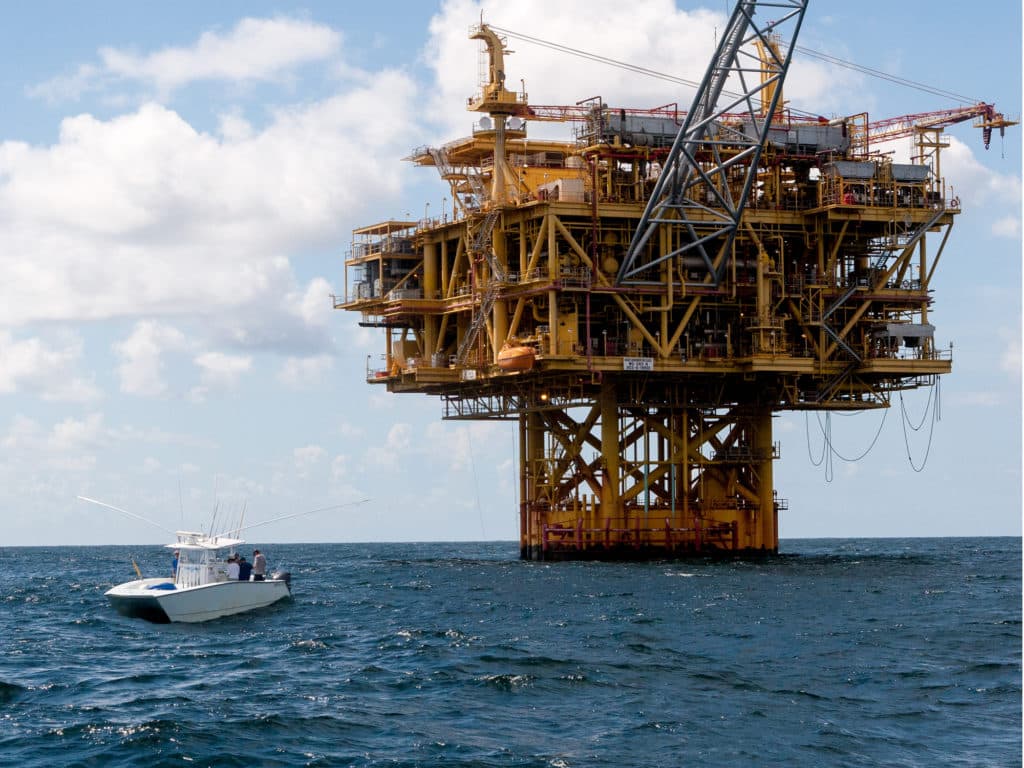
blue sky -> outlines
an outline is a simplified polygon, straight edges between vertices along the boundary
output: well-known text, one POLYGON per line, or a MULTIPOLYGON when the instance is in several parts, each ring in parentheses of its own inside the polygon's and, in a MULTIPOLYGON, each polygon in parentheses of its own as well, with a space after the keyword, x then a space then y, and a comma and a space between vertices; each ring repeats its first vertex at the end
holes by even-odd
MULTIPOLYGON (((510 424, 442 423, 437 399, 390 395, 364 381, 367 356, 382 352, 381 338, 331 307, 330 293, 343 290, 343 261, 353 227, 439 208, 448 190, 429 172, 400 161, 411 148, 469 133, 465 99, 477 91, 479 46, 466 32, 481 16, 495 25, 684 77, 700 78, 728 3, 539 2, 272 3, 38 3, 7 7, 0 35, 0 95, 5 105, 0 144, 0 545, 161 543, 159 529, 75 500, 77 494, 99 498, 171 527, 207 527, 214 509, 252 521, 367 498, 364 504, 269 526, 258 534, 270 542, 513 539, 517 533, 514 430, 510 424)), ((817 418, 784 412, 775 421, 783 458, 776 466, 776 487, 790 503, 781 520, 782 536, 1019 535, 1021 522, 1021 132, 1016 127, 986 151, 970 123, 951 128, 942 169, 964 204, 934 284, 937 339, 955 345, 954 373, 941 383, 941 422, 904 431, 900 407, 890 409, 873 450, 861 461, 818 465, 823 434, 817 418)), ((968 18, 938 11, 927 2, 811 3, 799 45, 987 102, 1018 118, 1021 110, 1020 4, 1003 0, 968 18)), ((689 102, 684 88, 515 41, 506 66, 512 83, 522 78, 534 104, 569 104, 596 95, 625 108, 689 102)), ((955 102, 797 56, 785 89, 792 106, 831 117, 868 111, 871 119, 948 108, 955 102)), ((883 414, 831 418, 832 445, 844 457, 858 456, 872 443, 883 414)), ((905 397, 906 421, 916 427, 927 411, 926 392, 905 397)))

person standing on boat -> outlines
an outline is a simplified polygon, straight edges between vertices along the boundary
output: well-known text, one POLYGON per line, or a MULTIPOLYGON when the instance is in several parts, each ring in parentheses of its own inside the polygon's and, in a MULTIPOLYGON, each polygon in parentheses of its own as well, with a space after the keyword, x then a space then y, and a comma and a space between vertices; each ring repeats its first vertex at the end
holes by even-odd
POLYGON ((265 579, 266 567, 266 558, 257 548, 253 552, 253 565, 252 572, 254 581, 262 581, 265 579))
POLYGON ((238 580, 240 570, 237 555, 233 554, 228 558, 227 565, 227 576, 229 580, 238 580))
POLYGON ((176 579, 178 569, 179 557, 179 550, 174 550, 172 564, 172 579, 176 579))
POLYGON ((239 572, 238 578, 242 581, 249 581, 253 565, 246 561, 245 557, 240 555, 238 560, 239 572))

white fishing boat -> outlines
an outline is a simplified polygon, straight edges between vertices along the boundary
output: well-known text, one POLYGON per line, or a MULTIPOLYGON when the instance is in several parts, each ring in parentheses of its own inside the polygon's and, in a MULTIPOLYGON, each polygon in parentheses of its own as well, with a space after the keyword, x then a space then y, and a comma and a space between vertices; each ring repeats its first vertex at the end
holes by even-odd
POLYGON ((137 568, 140 578, 114 587, 105 593, 113 606, 122 615, 139 618, 158 623, 179 622, 201 622, 265 607, 291 596, 290 573, 275 573, 261 580, 235 576, 226 555, 244 542, 240 539, 221 536, 211 537, 197 532, 177 531, 177 541, 165 546, 178 552, 177 564, 173 578, 143 578, 137 568))
POLYGON ((77 499, 115 511, 157 527, 176 536, 176 541, 166 547, 177 551, 176 565, 170 578, 145 578, 133 560, 138 579, 115 586, 105 593, 115 609, 121 614, 160 623, 175 622, 201 622, 265 607, 291 596, 291 573, 274 573, 263 578, 249 578, 244 570, 239 579, 225 553, 231 553, 245 541, 237 537, 242 531, 319 512, 324 512, 364 503, 367 499, 289 514, 243 526, 244 508, 238 522, 225 533, 214 535, 212 521, 209 534, 189 531, 173 532, 153 521, 129 511, 102 501, 79 495, 77 499))

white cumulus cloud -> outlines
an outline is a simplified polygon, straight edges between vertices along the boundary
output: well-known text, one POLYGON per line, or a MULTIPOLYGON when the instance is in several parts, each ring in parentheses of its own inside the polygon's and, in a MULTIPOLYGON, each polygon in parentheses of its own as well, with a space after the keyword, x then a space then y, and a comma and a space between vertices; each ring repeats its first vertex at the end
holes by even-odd
POLYGON ((167 385, 164 376, 165 365, 164 360, 166 352, 182 350, 186 345, 185 335, 175 327, 153 321, 140 321, 135 326, 131 334, 122 341, 114 344, 114 351, 121 361, 117 368, 121 391, 130 394, 145 396, 158 396, 166 393, 167 385))
POLYGON ((311 388, 320 384, 333 367, 333 358, 326 354, 304 357, 288 357, 284 362, 278 375, 278 380, 288 388, 298 390, 311 388))
POLYGON ((998 173, 988 168, 980 162, 969 145, 955 137, 946 135, 950 146, 943 150, 942 159, 943 173, 953 193, 972 206, 991 205, 1002 205, 1013 211, 1016 217, 1019 213, 1021 197, 1021 178, 1013 173, 998 173))
POLYGON ((1010 239, 1019 239, 1021 235, 1021 220, 1019 216, 1015 215, 1008 215, 995 220, 992 225, 992 234, 998 237, 1010 239))
MULTIPOLYGON (((178 114, 154 103, 106 122, 87 115, 65 119, 58 144, 44 148, 9 142, 0 146, 0 203, 6 218, 0 237, 0 280, 9 287, 8 300, 0 304, 0 324, 11 325, 51 319, 92 319, 141 314, 162 315, 232 311, 241 307, 264 310, 269 302, 287 312, 280 299, 294 289, 288 256, 312 244, 345 242, 349 232, 340 222, 398 190, 399 175, 392 166, 409 144, 400 127, 413 94, 410 83, 401 75, 384 73, 367 86, 312 105, 279 112, 271 125, 250 138, 232 140, 198 132, 178 114), (378 91, 391 94, 385 102, 377 98, 378 91), (381 123, 364 119, 375 112, 381 123)), ((298 317, 313 317, 311 298, 302 297, 298 317)), ((321 291, 328 306, 326 285, 313 281, 310 297, 321 291)))
POLYGON ((310 472, 326 455, 326 451, 319 445, 312 444, 294 449, 293 454, 293 459, 296 472, 299 477, 306 477, 310 472))
POLYGON ((78 369, 82 363, 83 347, 81 339, 76 335, 65 334, 53 342, 37 337, 18 339, 9 331, 0 329, 0 395, 20 392, 32 392, 46 400, 85 402, 97 399, 101 395, 92 378, 79 374, 78 369))
POLYGON ((250 356, 231 355, 221 352, 208 352, 198 355, 195 359, 195 364, 201 369, 201 379, 205 385, 215 385, 229 388, 235 386, 243 374, 247 373, 252 368, 252 360, 250 356))
POLYGON ((99 63, 82 64, 72 75, 54 78, 31 88, 30 94, 52 101, 77 98, 87 91, 107 88, 124 81, 137 81, 150 85, 164 96, 193 82, 213 80, 235 82, 278 80, 302 64, 329 59, 338 53, 341 43, 341 34, 327 26, 300 19, 283 17, 270 19, 244 18, 227 32, 205 31, 192 46, 166 47, 155 52, 141 53, 106 46, 98 51, 99 63))
POLYGON ((49 439, 50 446, 57 451, 68 452, 77 451, 94 447, 103 440, 105 432, 102 414, 94 413, 82 419, 68 418, 56 424, 49 439))
POLYGON ((409 423, 399 422, 392 425, 388 431, 383 444, 373 445, 368 446, 366 450, 366 459, 370 464, 379 465, 395 464, 409 450, 412 445, 413 428, 409 423))

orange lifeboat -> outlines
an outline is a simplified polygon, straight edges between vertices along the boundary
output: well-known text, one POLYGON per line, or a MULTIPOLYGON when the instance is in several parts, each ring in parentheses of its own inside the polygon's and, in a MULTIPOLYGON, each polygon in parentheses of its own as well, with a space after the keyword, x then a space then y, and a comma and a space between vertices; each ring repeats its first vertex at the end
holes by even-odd
POLYGON ((497 366, 503 370, 510 371, 527 371, 532 369, 536 355, 535 351, 532 347, 521 345, 506 345, 499 352, 497 358, 497 366))

